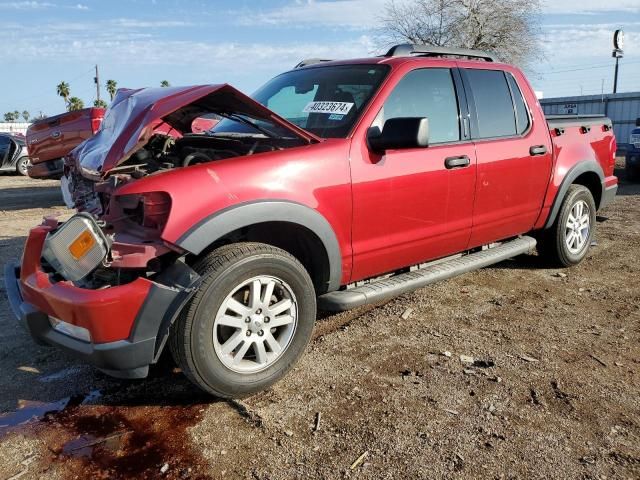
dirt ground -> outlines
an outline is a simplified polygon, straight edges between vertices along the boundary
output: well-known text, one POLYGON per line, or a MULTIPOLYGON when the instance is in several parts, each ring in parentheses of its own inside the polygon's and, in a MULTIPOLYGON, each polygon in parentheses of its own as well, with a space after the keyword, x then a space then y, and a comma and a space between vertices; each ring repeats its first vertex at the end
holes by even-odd
MULTIPOLYGON (((167 362, 145 381, 114 381, 56 350, 35 345, 11 315, 4 293, 0 291, 0 479, 77 478, 244 478, 265 479, 326 478, 640 478, 640 185, 623 184, 616 202, 599 214, 597 245, 581 265, 564 271, 541 267, 536 257, 522 257, 409 294, 377 307, 369 307, 334 316, 320 314, 314 339, 297 368, 270 390, 242 401, 226 402, 204 396, 167 362), (475 364, 462 363, 460 354, 475 358, 475 364)), ((44 215, 63 210, 57 184, 4 175, 0 177, 0 265, 19 258, 27 229, 44 215)))

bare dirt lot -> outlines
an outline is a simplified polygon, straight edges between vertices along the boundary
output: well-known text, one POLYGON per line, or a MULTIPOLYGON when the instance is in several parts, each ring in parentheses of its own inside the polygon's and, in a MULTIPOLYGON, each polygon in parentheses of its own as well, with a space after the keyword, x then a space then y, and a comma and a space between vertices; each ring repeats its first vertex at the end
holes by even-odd
MULTIPOLYGON (((36 346, 11 314, 4 293, 0 291, 0 478, 251 478, 260 479, 333 478, 640 478, 640 185, 623 184, 616 203, 600 213, 596 246, 581 265, 564 271, 542 267, 535 257, 523 257, 412 293, 375 308, 369 307, 335 316, 320 314, 314 339, 297 368, 271 390, 237 402, 221 401, 204 396, 167 362, 144 381, 118 381, 105 376, 54 349, 36 346), (472 356, 476 363, 462 363, 460 355, 472 356)), ((28 228, 38 223, 42 215, 64 210, 56 182, 42 182, 6 175, 0 177, 0 266, 19 257, 28 228)))

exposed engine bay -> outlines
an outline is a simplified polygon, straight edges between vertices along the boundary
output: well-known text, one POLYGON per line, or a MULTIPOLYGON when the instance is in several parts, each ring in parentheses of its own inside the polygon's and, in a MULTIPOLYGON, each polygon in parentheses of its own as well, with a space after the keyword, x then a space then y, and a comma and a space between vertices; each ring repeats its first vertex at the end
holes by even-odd
POLYGON ((113 187, 133 179, 138 179, 148 175, 177 168, 181 168, 231 158, 281 150, 301 145, 300 139, 294 138, 268 137, 261 134, 251 135, 226 133, 228 134, 187 134, 178 139, 162 134, 153 135, 145 146, 133 153, 129 159, 109 171, 105 178, 105 182, 101 185, 82 177, 77 171, 71 171, 63 180, 63 188, 65 199, 69 207, 97 215, 102 214, 105 206, 96 193, 102 191, 111 191, 113 187))
POLYGON ((242 135, 234 136, 230 134, 223 135, 215 134, 188 134, 176 140, 164 135, 154 135, 144 147, 133 154, 128 160, 108 173, 112 174, 129 172, 136 178, 164 170, 189 166, 219 160, 280 150, 300 145, 299 139, 271 138, 261 135, 242 135))

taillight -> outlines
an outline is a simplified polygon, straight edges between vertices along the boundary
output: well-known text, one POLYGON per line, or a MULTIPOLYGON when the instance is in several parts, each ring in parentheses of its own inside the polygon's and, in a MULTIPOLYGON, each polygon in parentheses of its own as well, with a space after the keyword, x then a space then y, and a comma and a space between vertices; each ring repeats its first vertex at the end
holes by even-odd
POLYGON ((91 125, 92 133, 95 134, 99 129, 104 117, 104 110, 102 109, 97 109, 95 108, 91 110, 91 125))

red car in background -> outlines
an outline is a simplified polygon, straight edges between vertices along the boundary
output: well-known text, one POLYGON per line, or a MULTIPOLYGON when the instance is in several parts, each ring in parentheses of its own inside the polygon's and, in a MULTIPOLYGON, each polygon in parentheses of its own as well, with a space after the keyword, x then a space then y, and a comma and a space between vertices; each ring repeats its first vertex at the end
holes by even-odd
POLYGON ((26 135, 27 148, 31 159, 31 164, 28 168, 28 175, 33 178, 60 178, 63 173, 63 157, 69 154, 74 148, 97 132, 105 114, 105 109, 93 107, 80 110, 67 112, 34 122, 28 129, 26 135))

